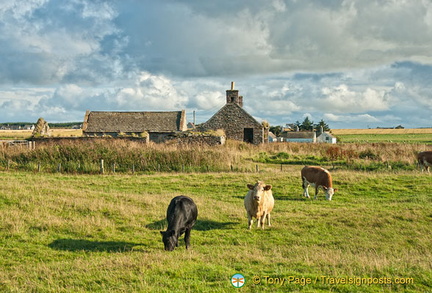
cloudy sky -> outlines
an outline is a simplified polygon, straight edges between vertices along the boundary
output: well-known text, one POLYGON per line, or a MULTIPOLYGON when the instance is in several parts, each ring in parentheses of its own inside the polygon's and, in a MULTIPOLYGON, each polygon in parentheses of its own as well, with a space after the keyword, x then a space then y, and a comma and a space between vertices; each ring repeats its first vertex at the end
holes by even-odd
POLYGON ((266 120, 272 125, 283 125, 303 120, 308 115, 315 123, 323 119, 332 128, 370 128, 402 125, 409 128, 432 126, 432 0, 316 0, 312 1, 290 0, 222 0, 214 1, 192 0, 63 0, 0 0, 0 122, 36 122, 40 116, 49 122, 82 121, 86 110, 122 110, 129 111, 186 110, 189 122, 193 119, 192 113, 196 110, 196 123, 204 122, 225 104, 225 92, 233 80, 244 99, 245 109, 259 121, 266 120))

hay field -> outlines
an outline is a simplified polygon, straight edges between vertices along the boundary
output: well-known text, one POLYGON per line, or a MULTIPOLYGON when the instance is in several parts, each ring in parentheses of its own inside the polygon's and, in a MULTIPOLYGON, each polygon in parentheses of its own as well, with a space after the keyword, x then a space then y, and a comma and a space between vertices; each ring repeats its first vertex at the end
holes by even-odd
POLYGON ((419 128, 415 129, 332 129, 331 132, 335 135, 342 135, 369 134, 432 134, 432 128, 419 128))
MULTIPOLYGON (((19 139, 17 140, 30 138, 32 134, 32 130, 0 130, 0 139, 19 139)), ((80 129, 51 129, 52 136, 55 137, 73 137, 82 136, 82 130, 80 129)))

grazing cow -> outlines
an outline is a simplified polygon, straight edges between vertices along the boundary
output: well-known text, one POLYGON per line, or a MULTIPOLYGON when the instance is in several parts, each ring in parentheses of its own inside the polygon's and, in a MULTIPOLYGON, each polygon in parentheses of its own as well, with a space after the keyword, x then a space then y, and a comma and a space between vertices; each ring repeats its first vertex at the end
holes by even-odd
POLYGON ((248 220, 248 229, 251 229, 252 224, 253 220, 252 219, 253 217, 257 219, 257 227, 261 227, 263 230, 266 217, 268 218, 268 226, 271 226, 270 214, 274 206, 274 200, 271 189, 273 186, 264 184, 262 181, 258 181, 255 185, 249 184, 247 186, 249 190, 244 200, 244 205, 247 212, 248 220))
POLYGON ((429 172, 429 167, 432 167, 432 151, 426 151, 418 153, 417 157, 418 163, 423 173, 424 169, 425 170, 429 172))
POLYGON ((331 175, 329 171, 321 167, 313 166, 305 166, 301 171, 302 182, 302 186, 304 190, 303 195, 308 198, 310 198, 308 191, 309 184, 310 185, 315 188, 315 199, 317 199, 317 195, 320 187, 324 191, 327 200, 331 201, 334 193, 337 189, 333 189, 332 183, 332 179, 331 175))
POLYGON ((186 196, 177 196, 172 199, 168 207, 167 211, 167 215, 168 227, 166 231, 159 231, 162 235, 162 239, 164 244, 165 250, 169 251, 173 251, 176 246, 178 246, 178 239, 184 232, 185 236, 184 238, 187 250, 190 245, 190 236, 191 230, 195 223, 197 218, 198 212, 197 207, 192 199, 186 196))

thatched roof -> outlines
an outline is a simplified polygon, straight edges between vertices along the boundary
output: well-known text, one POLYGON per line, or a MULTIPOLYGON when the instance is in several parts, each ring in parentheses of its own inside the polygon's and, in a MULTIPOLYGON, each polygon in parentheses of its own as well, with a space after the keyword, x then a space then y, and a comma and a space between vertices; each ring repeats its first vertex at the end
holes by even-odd
POLYGON ((85 132, 97 132, 101 133, 116 132, 132 133, 151 132, 169 132, 184 131, 187 129, 186 124, 186 115, 184 110, 180 111, 154 112, 115 112, 93 111, 87 111, 84 121, 83 130, 85 132))

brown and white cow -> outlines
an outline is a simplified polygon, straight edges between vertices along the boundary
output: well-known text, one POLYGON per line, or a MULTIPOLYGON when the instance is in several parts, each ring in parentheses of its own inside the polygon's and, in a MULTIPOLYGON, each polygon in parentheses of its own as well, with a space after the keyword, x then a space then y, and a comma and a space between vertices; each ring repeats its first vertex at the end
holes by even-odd
POLYGON ((324 190, 326 199, 330 201, 332 200, 332 197, 336 189, 333 188, 331 175, 329 171, 321 167, 315 166, 305 166, 301 171, 302 182, 302 186, 304 190, 303 195, 308 198, 310 198, 308 191, 309 184, 310 185, 315 188, 315 199, 317 199, 317 195, 319 191, 319 187, 324 190))
POLYGON ((273 187, 270 185, 266 185, 263 181, 258 181, 255 185, 249 184, 247 186, 249 190, 244 200, 244 205, 247 212, 248 220, 248 229, 252 229, 251 228, 253 222, 252 218, 257 218, 257 227, 264 229, 264 225, 266 217, 268 218, 268 226, 271 226, 270 214, 274 206, 274 200, 271 189, 273 187))
POLYGON ((424 169, 425 170, 429 172, 429 167, 432 167, 432 151, 426 151, 418 153, 417 157, 418 163, 423 173, 424 169))

